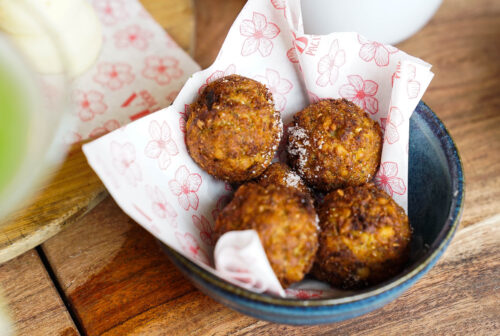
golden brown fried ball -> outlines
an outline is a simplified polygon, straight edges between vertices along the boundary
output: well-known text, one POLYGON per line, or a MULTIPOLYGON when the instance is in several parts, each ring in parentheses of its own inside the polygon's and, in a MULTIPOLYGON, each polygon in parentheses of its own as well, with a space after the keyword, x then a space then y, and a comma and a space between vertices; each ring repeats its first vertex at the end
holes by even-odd
POLYGON ((298 174, 291 169, 288 165, 279 162, 275 162, 268 167, 259 177, 257 180, 257 183, 265 187, 272 184, 287 187, 295 188, 302 192, 306 194, 310 194, 310 190, 304 183, 298 174))
POLYGON ((208 173, 220 179, 233 183, 239 183, 259 176, 271 162, 280 140, 282 133, 282 124, 279 112, 275 110, 271 92, 262 84, 254 80, 237 75, 230 75, 209 83, 197 100, 190 107, 190 112, 186 126, 186 143, 189 154, 208 173))
POLYGON ((369 181, 375 174, 380 161, 381 150, 383 138, 379 124, 371 119, 368 114, 351 102, 344 99, 326 99, 310 105, 294 116, 293 126, 289 128, 289 139, 288 152, 290 156, 291 165, 304 179, 311 186, 322 191, 328 191, 342 187, 360 185, 369 181))
POLYGON ((407 216, 402 208, 386 193, 371 183, 365 185, 333 191, 326 196, 318 212, 321 230, 319 237, 320 244, 313 269, 314 276, 320 280, 328 282, 334 286, 346 289, 353 289, 375 284, 394 276, 401 271, 408 257, 411 231, 407 216))
POLYGON ((268 259, 273 270, 283 287, 287 287, 291 284, 300 281, 312 266, 318 246, 318 230, 316 213, 310 198, 296 189, 274 185, 264 186, 251 182, 240 186, 236 192, 232 201, 225 207, 216 220, 215 227, 215 232, 219 236, 229 231, 253 229, 257 231, 268 259))

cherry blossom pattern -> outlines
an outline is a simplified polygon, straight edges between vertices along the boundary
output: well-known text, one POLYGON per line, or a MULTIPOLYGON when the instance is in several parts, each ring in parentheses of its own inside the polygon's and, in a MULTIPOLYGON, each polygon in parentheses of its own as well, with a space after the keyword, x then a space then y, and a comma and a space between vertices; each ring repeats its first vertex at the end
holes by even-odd
POLYGON ((186 133, 186 123, 189 113, 189 106, 190 105, 186 104, 185 105, 184 111, 179 112, 179 113, 181 116, 179 119, 179 126, 180 130, 182 133, 186 133))
POLYGON ((103 101, 104 97, 102 93, 92 90, 85 92, 80 90, 76 90, 73 95, 75 104, 77 109, 77 113, 80 120, 84 122, 89 121, 93 119, 95 115, 100 114, 104 114, 108 107, 103 101))
POLYGON ((100 63, 97 67, 97 74, 93 76, 94 81, 112 90, 117 90, 121 88, 125 85, 130 84, 136 77, 131 73, 132 68, 129 64, 121 63, 111 63, 106 62, 100 63))
POLYGON ((234 64, 230 64, 224 71, 220 70, 217 70, 212 73, 206 80, 204 84, 198 89, 199 94, 203 93, 202 92, 208 84, 216 80, 232 74, 236 74, 236 68, 234 64))
POLYGON ((206 253, 199 245, 194 236, 190 233, 185 233, 175 232, 175 236, 181 248, 187 255, 196 260, 205 264, 209 264, 209 260, 206 253))
POLYGON ((420 84, 419 82, 415 80, 416 74, 416 68, 413 64, 409 64, 407 65, 408 73, 407 92, 408 96, 409 99, 413 99, 418 97, 420 90, 420 84))
POLYGON ((210 246, 214 246, 216 241, 215 233, 211 224, 202 214, 200 217, 193 215, 192 218, 194 226, 199 230, 199 234, 202 241, 208 245, 210 246))
POLYGON ((270 0, 274 8, 278 10, 282 10, 285 17, 286 17, 286 0, 270 0))
POLYGON ((333 85, 337 82, 340 67, 345 64, 345 51, 339 49, 338 40, 334 40, 330 47, 329 53, 320 59, 317 66, 317 70, 320 75, 317 79, 316 84, 321 87, 325 87, 328 85, 333 85))
POLYGON ((128 183, 135 187, 137 184, 137 182, 142 180, 142 174, 139 166, 136 161, 136 155, 134 146, 130 143, 126 143, 122 145, 114 141, 111 144, 111 151, 112 163, 115 169, 119 174, 124 176, 128 183))
POLYGON ((120 126, 119 122, 116 120, 112 119, 105 122, 103 125, 92 130, 89 135, 89 138, 96 138, 108 133, 119 128, 120 126))
POLYGON ((173 57, 167 56, 162 57, 156 56, 148 56, 145 60, 145 66, 142 72, 143 76, 146 78, 154 80, 160 85, 166 85, 170 83, 174 79, 180 78, 183 74, 183 71, 179 67, 179 61, 173 57))
POLYGON ((289 288, 285 290, 285 292, 288 296, 292 296, 298 299, 302 299, 303 300, 308 299, 319 298, 322 296, 323 292, 322 290, 302 289, 293 289, 289 288))
POLYGON ((399 108, 392 105, 388 114, 387 118, 380 118, 381 127, 384 131, 384 138, 389 144, 393 144, 397 142, 399 138, 398 126, 402 125, 404 121, 404 118, 399 108))
POLYGON ((291 63, 298 64, 299 62, 297 54, 295 47, 291 47, 287 52, 287 57, 291 63))
POLYGON ((171 163, 171 156, 176 156, 179 152, 176 143, 172 140, 171 135, 171 130, 167 123, 163 122, 161 127, 157 121, 153 120, 149 126, 149 133, 152 139, 148 143, 145 149, 145 155, 150 158, 154 159, 158 159, 158 164, 160 169, 164 170, 168 168, 171 163))
POLYGON ((226 195, 224 195, 219 198, 216 204, 216 206, 212 211, 212 217, 214 221, 216 220, 220 213, 224 208, 230 201, 230 197, 226 195))
POLYGON ((115 46, 118 48, 126 48, 131 47, 135 48, 139 50, 146 50, 153 35, 152 33, 144 29, 137 25, 132 25, 118 31, 114 34, 115 46))
POLYGON ((180 205, 183 209, 187 211, 191 208, 197 210, 199 203, 199 199, 196 192, 198 191, 202 183, 202 179, 200 175, 196 173, 190 173, 187 167, 184 165, 178 168, 175 174, 175 178, 169 182, 169 186, 170 190, 174 195, 178 197, 178 201, 180 205))
POLYGON ((240 34, 247 37, 244 41, 241 51, 241 56, 247 56, 259 51, 262 57, 266 57, 270 55, 273 48, 273 43, 271 40, 277 37, 280 32, 280 30, 276 24, 267 21, 266 17, 262 14, 255 12, 254 11, 252 20, 243 20, 240 26, 240 34))
POLYGON ((152 187, 148 185, 146 187, 146 192, 149 198, 152 202, 152 210, 154 214, 158 217, 162 219, 166 219, 169 224, 174 227, 177 227, 176 219, 177 217, 177 213, 170 203, 168 203, 166 198, 164 194, 158 186, 152 187))
POLYGON ((121 0, 95 0, 93 3, 95 9, 100 18, 101 22, 106 25, 113 25, 124 19, 128 16, 125 6, 124 2, 121 0))
POLYGON ((406 187, 404 182, 402 178, 398 177, 398 166, 396 162, 387 161, 382 163, 379 170, 375 176, 374 181, 377 186, 388 193, 391 197, 395 194, 402 195, 406 192, 406 187))
POLYGON ((359 53, 359 57, 366 62, 370 62, 374 60, 377 66, 381 67, 389 65, 390 54, 397 53, 398 49, 394 47, 389 45, 385 45, 377 42, 368 40, 362 36, 358 34, 358 40, 361 45, 359 53))
POLYGON ((288 80, 280 77, 280 74, 276 70, 270 69, 266 69, 266 76, 256 76, 255 79, 265 84, 271 92, 273 96, 274 102, 277 110, 282 111, 285 109, 287 101, 285 95, 290 92, 294 85, 288 80))
POLYGON ((378 112, 378 101, 375 97, 378 90, 378 84, 371 80, 363 80, 361 76, 357 75, 351 75, 347 77, 349 84, 346 84, 340 87, 339 92, 340 96, 351 101, 363 109, 371 114, 374 114, 378 112))

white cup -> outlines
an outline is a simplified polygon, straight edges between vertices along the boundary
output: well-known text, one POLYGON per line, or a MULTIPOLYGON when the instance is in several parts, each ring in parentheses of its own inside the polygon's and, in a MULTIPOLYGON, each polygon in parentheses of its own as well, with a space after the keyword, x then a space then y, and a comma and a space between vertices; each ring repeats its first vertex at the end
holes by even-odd
POLYGON ((321 35, 336 32, 357 32, 372 40, 387 44, 396 44, 410 37, 423 27, 434 14, 443 0, 302 0, 301 2, 305 33, 321 35))

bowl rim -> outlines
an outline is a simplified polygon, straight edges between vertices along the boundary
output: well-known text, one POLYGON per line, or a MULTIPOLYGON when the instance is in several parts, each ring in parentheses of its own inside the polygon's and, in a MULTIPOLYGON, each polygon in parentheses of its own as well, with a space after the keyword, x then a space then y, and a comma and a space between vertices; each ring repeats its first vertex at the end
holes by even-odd
POLYGON ((166 245, 162 244, 169 255, 189 270, 212 285, 224 291, 248 300, 263 304, 285 306, 294 308, 335 306, 363 301, 388 292, 418 277, 423 270, 432 265, 436 257, 442 253, 453 236, 458 226, 462 213, 465 193, 464 184, 465 184, 461 159, 457 148, 447 129, 441 120, 424 102, 420 101, 415 109, 414 113, 418 113, 427 123, 430 127, 435 126, 433 132, 438 139, 444 152, 452 180, 452 198, 446 222, 436 239, 423 256, 416 260, 414 266, 409 268, 399 277, 395 279, 390 279, 374 287, 365 289, 354 295, 336 298, 301 299, 293 298, 283 298, 263 293, 256 293, 233 284, 207 271, 166 245))

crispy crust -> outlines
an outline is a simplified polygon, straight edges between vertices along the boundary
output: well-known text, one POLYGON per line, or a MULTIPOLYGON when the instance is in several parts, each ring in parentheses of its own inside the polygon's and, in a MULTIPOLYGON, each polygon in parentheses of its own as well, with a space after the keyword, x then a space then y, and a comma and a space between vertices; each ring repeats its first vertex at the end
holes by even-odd
POLYGON ((252 229, 257 231, 272 268, 283 287, 287 287, 291 284, 302 280, 305 274, 311 269, 318 246, 318 230, 316 213, 311 199, 296 189, 273 185, 264 187, 252 182, 240 186, 231 202, 225 207, 216 220, 215 231, 219 236, 229 231, 252 229))
POLYGON ((340 189, 332 192, 325 197, 324 202, 318 211, 320 222, 321 232, 319 238, 320 245, 313 268, 313 275, 320 280, 328 282, 334 286, 346 289, 354 289, 376 284, 391 277, 400 272, 408 258, 411 230, 407 216, 402 208, 394 202, 389 195, 372 184, 372 182, 362 186, 340 189))
POLYGON ((237 75, 230 75, 208 84, 197 100, 190 107, 190 113, 186 126, 186 143, 189 154, 208 173, 220 179, 233 183, 239 183, 259 176, 271 162, 280 140, 282 133, 282 124, 280 114, 275 109, 270 91, 262 84, 254 80, 237 75))
POLYGON ((287 165, 279 162, 276 162, 272 164, 261 174, 256 182, 265 187, 272 184, 281 186, 286 187, 295 188, 300 191, 306 194, 310 194, 310 189, 305 185, 300 176, 296 173, 287 165))
POLYGON ((299 173, 310 186, 322 191, 329 191, 343 187, 360 185, 369 181, 376 172, 379 165, 383 138, 379 124, 371 119, 368 114, 354 104, 344 99, 326 99, 310 105, 294 116, 293 126, 289 128, 289 140, 288 151, 292 167, 299 173))

